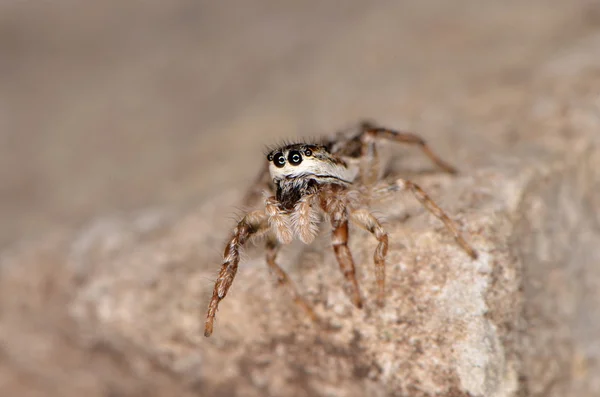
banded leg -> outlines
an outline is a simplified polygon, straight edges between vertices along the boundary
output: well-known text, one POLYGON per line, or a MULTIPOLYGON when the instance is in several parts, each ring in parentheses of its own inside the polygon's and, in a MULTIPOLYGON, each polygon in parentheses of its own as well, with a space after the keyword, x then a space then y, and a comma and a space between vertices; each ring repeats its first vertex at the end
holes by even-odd
POLYGON ((370 212, 365 209, 354 210, 350 215, 352 220, 359 226, 373 234, 379 243, 375 250, 373 258, 374 260, 377 288, 377 303, 380 307, 384 305, 385 297, 385 260, 388 249, 388 236, 387 234, 379 222, 370 212))
POLYGON ((283 269, 276 263, 276 258, 278 251, 279 253, 280 246, 274 239, 270 238, 267 242, 266 247, 266 261, 269 268, 276 277, 279 285, 283 287, 286 287, 291 294, 294 301, 308 316, 313 322, 318 323, 318 318, 309 304, 298 292, 295 286, 283 269))
POLYGON ((359 165, 361 178, 362 183, 367 186, 372 186, 379 180, 380 165, 378 153, 377 154, 376 140, 374 135, 368 133, 368 124, 364 123, 360 126, 362 131, 360 136, 361 142, 361 156, 359 165))
POLYGON ((240 258, 240 249, 252 235, 265 231, 268 226, 267 221, 267 216, 264 211, 253 211, 245 216, 238 224, 224 251, 224 261, 215 284, 212 297, 209 303, 204 334, 207 337, 211 335, 213 331, 213 324, 220 301, 225 297, 232 283, 237 271, 240 258))
POLYGON ((332 243, 337 260, 341 270, 351 291, 351 297, 354 304, 357 308, 362 308, 362 301, 360 291, 355 272, 355 265, 350 251, 347 245, 348 239, 348 221, 345 217, 341 220, 336 220, 334 216, 331 217, 332 229, 332 243))
MULTIPOLYGON (((444 161, 434 153, 424 139, 414 134, 376 126, 368 122, 363 122, 361 126, 362 132, 362 139, 363 145, 362 154, 368 156, 371 152, 375 162, 376 158, 376 153, 374 147, 374 140, 379 139, 384 139, 401 143, 416 145, 420 147, 424 154, 428 156, 434 164, 444 171, 453 174, 457 172, 455 168, 444 161)), ((371 174, 377 171, 370 171, 371 174)))
POLYGON ((478 255, 476 251, 472 247, 465 239, 460 232, 456 224, 418 185, 408 180, 401 179, 397 179, 394 183, 377 191, 377 193, 384 193, 408 190, 412 192, 416 199, 431 213, 444 223, 446 227, 452 234, 455 240, 468 255, 473 259, 477 259, 478 255))

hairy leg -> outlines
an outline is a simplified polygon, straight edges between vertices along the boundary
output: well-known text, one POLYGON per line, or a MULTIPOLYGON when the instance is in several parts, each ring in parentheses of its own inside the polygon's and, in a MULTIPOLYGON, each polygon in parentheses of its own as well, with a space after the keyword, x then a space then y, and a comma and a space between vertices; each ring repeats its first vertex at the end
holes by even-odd
POLYGON ((355 306, 361 309, 362 305, 362 301, 358 284, 355 272, 355 265, 350 251, 347 245, 348 241, 348 221, 345 216, 342 220, 337 220, 335 215, 331 215, 332 230, 332 242, 335 254, 341 270, 350 288, 352 300, 355 306))
POLYGON ((215 284, 212 297, 209 304, 204 333, 207 337, 211 335, 213 331, 213 324, 220 301, 224 299, 232 283, 237 271, 240 258, 240 249, 252 235, 265 231, 268 227, 267 220, 267 216, 264 211, 253 211, 245 216, 238 224, 234 230, 232 238, 229 241, 224 252, 224 261, 215 284))
POLYGON ((384 305, 385 295, 385 260, 388 248, 388 236, 387 234, 377 219, 366 209, 359 209, 351 212, 350 219, 356 223, 359 226, 372 233, 379 243, 374 252, 374 260, 377 288, 377 303, 380 307, 384 305))
POLYGON ((313 322, 318 323, 318 318, 312 308, 308 303, 298 292, 295 286, 283 269, 276 263, 276 257, 281 245, 272 238, 267 240, 266 249, 266 262, 273 274, 275 275, 280 286, 284 286, 291 294, 294 301, 308 316, 313 322))
POLYGON ((457 172, 455 168, 444 161, 434 153, 425 140, 417 135, 407 132, 399 131, 377 126, 368 122, 363 122, 361 125, 362 156, 364 165, 362 171, 365 172, 364 178, 369 179, 362 182, 371 184, 376 180, 378 171, 378 160, 374 142, 378 139, 383 139, 396 142, 419 146, 424 153, 431 159, 431 161, 444 171, 453 174, 457 172))
POLYGON ((478 255, 476 251, 472 247, 465 239, 460 232, 456 224, 418 185, 408 180, 402 179, 398 179, 393 183, 385 187, 381 188, 376 191, 376 194, 386 194, 392 192, 403 191, 408 190, 412 192, 415 197, 426 209, 443 222, 446 227, 452 234, 455 240, 468 255, 473 259, 477 259, 478 255))
POLYGON ((368 133, 369 129, 365 129, 367 125, 363 123, 361 126, 361 137, 360 135, 361 145, 360 168, 361 182, 367 186, 372 186, 379 180, 380 165, 378 153, 377 154, 376 140, 373 135, 368 133))

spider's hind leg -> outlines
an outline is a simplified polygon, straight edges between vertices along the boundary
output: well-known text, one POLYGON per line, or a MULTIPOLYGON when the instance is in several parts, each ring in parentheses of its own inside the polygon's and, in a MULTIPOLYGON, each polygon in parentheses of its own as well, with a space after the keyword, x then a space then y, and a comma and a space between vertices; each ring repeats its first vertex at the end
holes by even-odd
POLYGON ((457 172, 456 168, 444 161, 437 155, 432 150, 423 138, 415 134, 407 132, 393 130, 388 128, 377 126, 370 122, 364 120, 361 124, 359 137, 362 143, 361 158, 361 173, 363 177, 363 184, 371 185, 377 180, 378 168, 378 157, 375 145, 375 141, 380 139, 419 146, 425 155, 429 157, 431 161, 444 171, 453 174, 457 172))
POLYGON ((389 185, 376 190, 375 194, 378 196, 384 196, 390 193, 409 190, 420 203, 431 213, 441 221, 452 234, 455 240, 468 255, 473 259, 477 259, 478 254, 466 240, 458 229, 457 225, 425 192, 421 187, 411 181, 403 179, 397 179, 396 181, 389 185))

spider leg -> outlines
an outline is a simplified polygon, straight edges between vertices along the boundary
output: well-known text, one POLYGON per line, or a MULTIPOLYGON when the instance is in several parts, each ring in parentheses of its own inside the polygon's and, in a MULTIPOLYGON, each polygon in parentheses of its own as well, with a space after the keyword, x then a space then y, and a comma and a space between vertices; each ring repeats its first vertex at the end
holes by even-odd
POLYGON ((360 163, 359 163, 361 179, 364 185, 371 186, 375 184, 379 178, 380 164, 374 137, 368 131, 366 122, 361 125, 361 135, 360 133, 361 146, 360 163))
POLYGON ((398 179, 393 183, 385 187, 381 188, 376 191, 376 194, 383 194, 391 192, 403 191, 407 190, 411 191, 417 200, 431 213, 444 223, 446 227, 452 234, 455 240, 468 255, 473 259, 477 259, 478 255, 476 251, 472 247, 463 237, 456 224, 423 190, 420 186, 408 180, 402 179, 398 179))
MULTIPOLYGON (((365 183, 371 183, 375 181, 377 176, 377 170, 378 164, 375 143, 375 139, 384 139, 401 143, 419 146, 425 155, 429 157, 431 161, 444 171, 453 174, 457 173, 457 169, 442 160, 439 156, 435 154, 423 138, 412 133, 394 130, 382 127, 375 126, 369 122, 363 122, 361 126, 362 156, 366 164, 371 164, 370 169, 363 169, 365 177, 365 183)), ((366 165, 363 168, 369 167, 366 165)))
POLYGON ((337 260, 341 270, 348 284, 351 291, 352 301, 356 307, 361 308, 362 306, 362 301, 358 284, 355 272, 355 265, 350 251, 347 245, 348 241, 348 221, 344 211, 344 217, 340 220, 335 214, 331 216, 332 232, 332 243, 337 260))
POLYGON ((318 318, 309 304, 298 292, 294 284, 286 273, 276 262, 276 257, 281 245, 273 238, 268 238, 266 245, 266 262, 273 274, 275 275, 280 286, 285 286, 291 294, 294 301, 308 316, 313 322, 318 323, 318 318))
POLYGON ((375 270, 377 286, 377 303, 380 307, 384 305, 385 293, 385 260, 388 248, 388 236, 387 234, 377 219, 366 209, 358 209, 351 212, 350 219, 356 223, 359 226, 372 233, 379 243, 375 250, 373 258, 374 258, 375 270))
POLYGON ((213 333, 213 324, 220 301, 224 299, 232 283, 237 271, 240 258, 240 249, 246 243, 249 238, 258 233, 264 232, 268 227, 267 216, 263 210, 259 210, 248 213, 240 222, 234 230, 232 238, 229 241, 224 251, 224 261, 215 284, 212 297, 209 304, 205 326, 205 330, 204 335, 208 337, 213 333))

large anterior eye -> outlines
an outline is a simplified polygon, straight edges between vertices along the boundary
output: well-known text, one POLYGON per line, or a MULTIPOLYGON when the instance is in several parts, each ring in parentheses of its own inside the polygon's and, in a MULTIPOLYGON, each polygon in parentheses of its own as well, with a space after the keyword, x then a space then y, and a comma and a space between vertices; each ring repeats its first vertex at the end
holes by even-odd
POLYGON ((302 161, 302 157, 299 151, 290 151, 288 157, 288 161, 293 165, 299 165, 302 161))
POLYGON ((281 168, 284 166, 286 161, 285 158, 281 152, 277 152, 273 157, 273 162, 276 167, 281 168))

